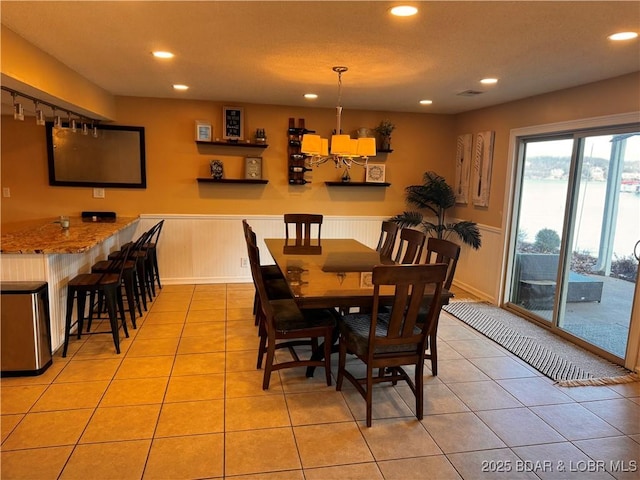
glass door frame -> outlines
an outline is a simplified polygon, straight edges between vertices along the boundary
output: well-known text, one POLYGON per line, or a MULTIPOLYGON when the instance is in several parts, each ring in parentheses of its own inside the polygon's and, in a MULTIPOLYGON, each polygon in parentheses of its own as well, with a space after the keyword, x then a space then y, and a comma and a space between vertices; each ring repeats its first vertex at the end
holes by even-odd
MULTIPOLYGON (((629 127, 640 132, 640 111, 624 114, 521 128, 512 130, 510 135, 507 174, 509 184, 504 206, 506 224, 504 232, 503 271, 500 288, 500 305, 504 308, 525 317, 587 349, 595 352, 610 360, 618 362, 615 356, 557 327, 558 309, 564 308, 568 281, 565 273, 569 266, 570 258, 566 250, 573 240, 574 231, 570 227, 576 212, 578 197, 579 177, 582 166, 573 160, 584 143, 584 138, 589 136, 610 133, 609 129, 629 127), (563 284, 557 284, 559 289, 554 301, 552 321, 541 318, 529 311, 511 303, 509 299, 511 291, 514 286, 511 275, 516 255, 511 253, 517 239, 517 213, 521 196, 522 179, 525 152, 521 147, 524 141, 537 138, 554 139, 575 138, 567 190, 567 202, 564 215, 558 276, 563 284)), ((632 370, 636 370, 640 361, 640 280, 636 282, 624 366, 632 370)))

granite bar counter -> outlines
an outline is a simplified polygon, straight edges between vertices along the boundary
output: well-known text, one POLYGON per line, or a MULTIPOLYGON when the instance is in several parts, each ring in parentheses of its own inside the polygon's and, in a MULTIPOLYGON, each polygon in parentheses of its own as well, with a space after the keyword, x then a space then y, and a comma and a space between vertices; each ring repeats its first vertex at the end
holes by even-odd
POLYGON ((64 323, 66 315, 66 304, 67 282, 77 274, 90 272, 92 265, 98 261, 106 259, 108 254, 134 238, 139 217, 120 217, 111 222, 83 222, 81 217, 71 217, 69 229, 62 229, 56 218, 29 221, 2 225, 2 234, 0 238, 1 267, 0 272, 0 281, 46 281, 48 285, 50 308, 52 347, 54 351, 64 343, 64 323))

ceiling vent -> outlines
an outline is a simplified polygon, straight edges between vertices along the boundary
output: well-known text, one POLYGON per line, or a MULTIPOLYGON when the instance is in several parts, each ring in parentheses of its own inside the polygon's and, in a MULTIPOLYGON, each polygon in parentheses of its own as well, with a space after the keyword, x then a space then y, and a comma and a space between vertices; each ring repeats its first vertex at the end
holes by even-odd
POLYGON ((458 93, 456 94, 459 96, 471 97, 479 95, 485 92, 469 89, 458 93))

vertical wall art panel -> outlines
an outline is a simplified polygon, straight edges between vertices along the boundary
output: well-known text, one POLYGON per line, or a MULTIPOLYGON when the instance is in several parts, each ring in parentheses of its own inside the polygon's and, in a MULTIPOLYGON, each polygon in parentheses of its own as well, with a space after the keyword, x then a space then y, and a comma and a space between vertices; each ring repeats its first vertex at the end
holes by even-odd
POLYGON ((457 204, 468 204, 468 197, 470 177, 472 156, 472 134, 464 134, 458 136, 457 140, 456 157, 456 174, 454 188, 456 200, 457 204))
POLYGON ((495 132, 491 131, 476 133, 474 152, 473 150, 473 172, 472 195, 472 201, 475 206, 480 206, 484 207, 488 206, 489 202, 493 149, 494 133, 495 132))

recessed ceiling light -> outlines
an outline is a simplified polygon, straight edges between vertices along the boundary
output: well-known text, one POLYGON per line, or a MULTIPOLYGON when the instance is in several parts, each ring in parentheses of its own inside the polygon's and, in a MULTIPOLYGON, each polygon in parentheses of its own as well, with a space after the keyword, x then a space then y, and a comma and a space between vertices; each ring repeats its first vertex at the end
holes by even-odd
POLYGON ((179 84, 174 84, 173 87, 176 90, 187 90, 189 87, 187 85, 179 84))
POLYGON ((307 99, 313 100, 318 98, 318 95, 313 93, 306 93, 308 94, 304 94, 304 98, 307 99))
POLYGON ((419 103, 423 105, 431 105, 433 103, 432 100, 431 100, 423 99, 425 100, 420 100, 419 103))
POLYGON ((498 81, 498 79, 494 78, 485 78, 481 80, 480 83, 485 84, 496 84, 498 81))
POLYGON ((174 54, 170 52, 166 51, 156 51, 152 52, 153 56, 157 58, 167 59, 175 57, 174 56, 174 54))
POLYGON ((399 5, 391 8, 390 13, 395 16, 401 16, 403 17, 416 15, 418 11, 417 7, 405 5, 399 5))
POLYGON ((629 31, 630 32, 621 32, 613 34, 608 37, 611 40, 617 41, 628 40, 633 39, 638 37, 638 33, 629 31))

